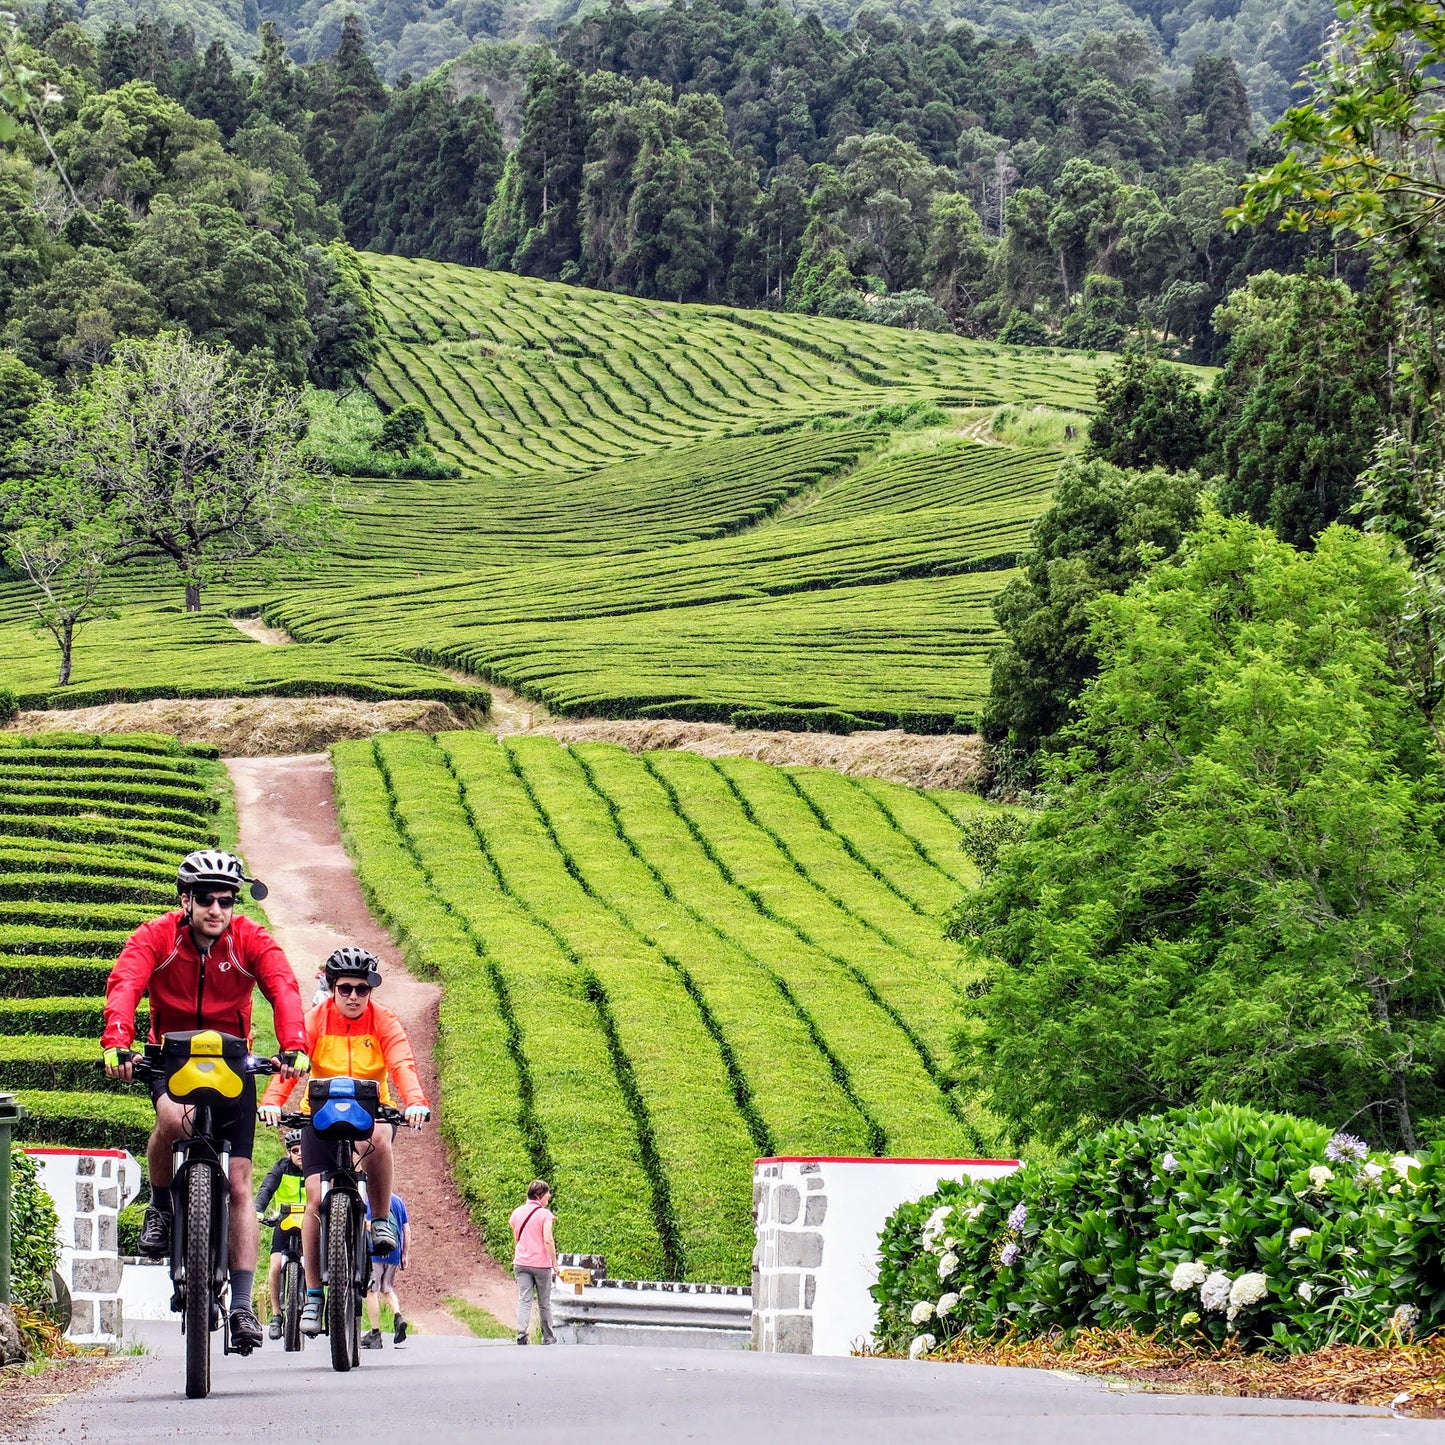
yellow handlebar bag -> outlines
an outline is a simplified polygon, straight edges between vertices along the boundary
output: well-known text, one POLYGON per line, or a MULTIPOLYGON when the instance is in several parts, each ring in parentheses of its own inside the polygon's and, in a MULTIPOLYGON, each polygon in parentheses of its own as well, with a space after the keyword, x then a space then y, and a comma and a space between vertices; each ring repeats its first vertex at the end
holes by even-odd
POLYGON ((243 1066, 247 1051, 245 1040, 212 1030, 165 1034, 162 1047, 162 1060, 167 1072, 166 1093, 181 1102, 214 1104, 238 1099, 243 1087, 243 1066))

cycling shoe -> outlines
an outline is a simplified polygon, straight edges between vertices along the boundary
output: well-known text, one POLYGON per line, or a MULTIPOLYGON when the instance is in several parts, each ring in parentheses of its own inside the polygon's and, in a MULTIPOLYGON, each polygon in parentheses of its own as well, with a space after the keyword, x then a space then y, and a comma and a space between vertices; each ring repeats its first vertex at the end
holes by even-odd
POLYGON ((243 1305, 231 1311, 229 1319, 231 1346, 233 1350, 244 1355, 261 1346, 264 1338, 263 1329, 253 1310, 247 1306, 243 1305))
POLYGON ((138 1249, 141 1254, 153 1258, 163 1258, 170 1252, 173 1235, 173 1215, 149 1205, 145 1212, 138 1238, 138 1249))
POLYGON ((271 1317, 267 1329, 268 1338, 274 1341, 282 1338, 283 1330, 283 1323, 279 1315, 271 1317))
POLYGON ((300 1330, 302 1334, 311 1337, 319 1336, 322 1331, 321 1317, 322 1309, 322 1300, 319 1295, 308 1297, 303 1306, 300 1321, 300 1330))
POLYGON ((389 1217, 373 1220, 372 1227, 371 1255, 379 1257, 393 1253, 398 1248, 398 1240, 395 1228, 389 1217))

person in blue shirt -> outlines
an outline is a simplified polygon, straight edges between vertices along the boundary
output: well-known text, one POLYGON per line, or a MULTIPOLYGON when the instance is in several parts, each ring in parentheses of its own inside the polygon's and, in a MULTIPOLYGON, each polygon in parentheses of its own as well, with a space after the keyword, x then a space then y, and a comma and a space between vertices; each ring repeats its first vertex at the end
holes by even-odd
MULTIPOLYGON (((366 1301, 367 1316, 371 1327, 359 1342, 364 1349, 381 1349, 383 1344, 380 1328, 381 1305, 383 1300, 391 1307, 394 1317, 393 1345, 400 1347, 405 1343, 408 1329, 395 1289, 395 1279, 397 1272, 406 1268, 409 1252, 410 1232, 407 1208, 401 1196, 393 1192, 390 1197, 390 1212, 398 1243, 390 1253, 372 1258, 372 1269, 366 1301)), ((367 1207, 368 1219, 371 1213, 369 1201, 367 1207)))

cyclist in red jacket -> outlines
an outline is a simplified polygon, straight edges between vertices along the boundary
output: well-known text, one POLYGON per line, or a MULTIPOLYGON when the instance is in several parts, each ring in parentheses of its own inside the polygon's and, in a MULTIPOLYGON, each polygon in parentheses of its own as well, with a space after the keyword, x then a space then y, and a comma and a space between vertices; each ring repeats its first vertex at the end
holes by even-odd
MULTIPOLYGON (((136 1009, 143 995, 150 999, 150 1040, 157 1043, 166 1032, 211 1029, 251 1039, 252 992, 258 985, 273 1007, 282 1077, 295 1078, 306 1069, 304 1014, 295 974, 283 951, 262 927, 233 912, 242 884, 252 882, 252 897, 263 898, 267 890, 246 875, 241 861, 228 853, 207 849, 187 855, 177 873, 180 908, 138 928, 127 941, 107 980, 102 1043, 107 1074, 129 1081, 136 1009)), ((252 1200, 252 1159, 256 1119, 255 1076, 246 1075, 242 1093, 230 1106, 214 1111, 215 1122, 231 1145, 230 1269, 232 1341, 259 1348, 264 1333, 251 1305, 259 1235, 252 1200)), ((140 1251, 154 1257, 164 1256, 171 1242, 172 1149, 185 1130, 184 1109, 166 1095, 162 1084, 150 1088, 158 1119, 146 1151, 152 1197, 139 1237, 140 1251)))

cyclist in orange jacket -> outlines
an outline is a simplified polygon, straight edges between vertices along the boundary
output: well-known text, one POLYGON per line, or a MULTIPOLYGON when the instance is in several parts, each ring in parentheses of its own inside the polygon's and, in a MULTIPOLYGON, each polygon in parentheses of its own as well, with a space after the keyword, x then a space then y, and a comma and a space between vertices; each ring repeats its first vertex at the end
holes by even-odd
MULTIPOLYGON (((371 1000, 372 991, 381 984, 378 959, 366 949, 346 946, 331 953, 324 968, 332 996, 306 1013, 305 1026, 312 1078, 346 1077, 377 1082, 381 1103, 397 1107, 388 1084, 388 1074, 397 1088, 408 1127, 419 1130, 431 1115, 406 1032, 394 1013, 371 1000)), ((300 1328, 309 1336, 321 1332, 320 1222, 321 1172, 331 1163, 332 1149, 309 1124, 302 1131, 302 1169, 306 1177, 307 1211, 303 1227, 303 1257, 307 1281, 307 1296, 300 1328)), ((399 1244, 389 1214, 393 1177, 392 1131, 380 1126, 356 1150, 357 1165, 365 1170, 372 1215, 372 1252, 378 1256, 393 1252, 399 1244)), ((294 1085, 275 1077, 263 1096, 259 1112, 264 1123, 275 1125, 294 1085)))

